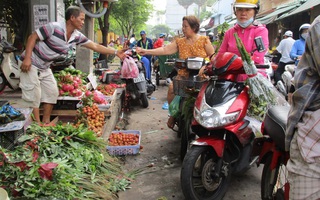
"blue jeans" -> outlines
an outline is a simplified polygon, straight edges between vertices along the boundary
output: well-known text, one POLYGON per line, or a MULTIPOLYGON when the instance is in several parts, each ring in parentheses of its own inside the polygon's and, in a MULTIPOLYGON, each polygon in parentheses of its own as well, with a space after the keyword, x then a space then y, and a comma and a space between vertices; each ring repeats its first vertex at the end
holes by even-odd
POLYGON ((141 58, 141 62, 143 62, 146 72, 146 78, 150 80, 151 80, 151 65, 149 59, 143 56, 141 58))

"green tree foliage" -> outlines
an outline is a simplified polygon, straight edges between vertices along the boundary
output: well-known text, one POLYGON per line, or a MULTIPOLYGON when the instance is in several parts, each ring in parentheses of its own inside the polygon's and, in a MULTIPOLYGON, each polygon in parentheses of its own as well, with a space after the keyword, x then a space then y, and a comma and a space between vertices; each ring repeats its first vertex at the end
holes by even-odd
POLYGON ((7 27, 8 36, 8 40, 11 42, 15 42, 15 46, 23 44, 24 41, 26 37, 26 33, 28 28, 28 1, 26 0, 0 0, 0 13, 1 27, 7 27), (14 38, 10 38, 16 36, 17 40, 14 38))
POLYGON ((192 3, 195 1, 191 0, 178 0, 179 5, 183 6, 186 10, 186 15, 188 15, 187 11, 189 6, 193 4, 192 3))
POLYGON ((217 39, 218 40, 214 41, 215 50, 216 54, 218 52, 224 37, 226 31, 229 29, 230 25, 226 22, 223 22, 225 23, 219 25, 217 28, 218 36, 217 34, 217 39))
POLYGON ((200 20, 203 21, 205 19, 207 19, 213 15, 214 14, 210 11, 202 11, 200 14, 200 20))
POLYGON ((162 33, 169 34, 170 32, 170 27, 166 26, 168 25, 161 24, 163 25, 157 25, 152 28, 151 34, 155 36, 157 38, 161 32, 162 33))
POLYGON ((77 4, 77 0, 64 0, 65 5, 65 9, 66 8, 72 5, 76 5, 77 4))
POLYGON ((122 0, 115 3, 112 9, 111 15, 113 19, 117 22, 121 29, 121 31, 124 35, 128 36, 140 27, 144 25, 148 20, 149 17, 153 10, 153 8, 149 1, 143 0, 122 0))

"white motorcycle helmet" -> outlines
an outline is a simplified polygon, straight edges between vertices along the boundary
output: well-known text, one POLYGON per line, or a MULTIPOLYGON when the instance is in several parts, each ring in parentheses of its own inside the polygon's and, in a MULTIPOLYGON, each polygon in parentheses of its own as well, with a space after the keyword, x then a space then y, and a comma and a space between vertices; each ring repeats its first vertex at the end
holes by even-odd
POLYGON ((309 29, 311 25, 307 23, 303 24, 302 24, 299 29, 299 32, 301 32, 301 30, 305 29, 309 29))

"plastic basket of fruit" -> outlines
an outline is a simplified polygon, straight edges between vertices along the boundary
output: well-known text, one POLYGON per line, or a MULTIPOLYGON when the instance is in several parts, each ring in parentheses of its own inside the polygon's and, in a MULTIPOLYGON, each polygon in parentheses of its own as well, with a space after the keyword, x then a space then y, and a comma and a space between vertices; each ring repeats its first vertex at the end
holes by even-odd
POLYGON ((112 132, 109 137, 108 142, 109 140, 109 146, 108 144, 107 149, 110 155, 134 155, 138 153, 139 153, 140 147, 141 135, 141 131, 137 130, 123 130, 121 131, 112 131, 112 132))

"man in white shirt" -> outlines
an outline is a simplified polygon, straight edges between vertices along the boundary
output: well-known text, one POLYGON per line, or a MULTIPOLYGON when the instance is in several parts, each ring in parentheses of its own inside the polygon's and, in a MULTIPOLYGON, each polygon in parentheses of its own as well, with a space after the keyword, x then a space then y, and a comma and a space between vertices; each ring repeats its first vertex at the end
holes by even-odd
POLYGON ((274 84, 276 85, 278 81, 282 80, 281 76, 285 70, 285 66, 288 64, 294 64, 294 59, 293 61, 290 57, 290 52, 295 41, 292 37, 293 35, 292 31, 289 30, 285 32, 285 33, 283 36, 284 39, 279 43, 279 45, 273 53, 273 54, 278 53, 282 54, 281 55, 281 58, 280 58, 277 70, 275 71, 274 78, 274 84))

